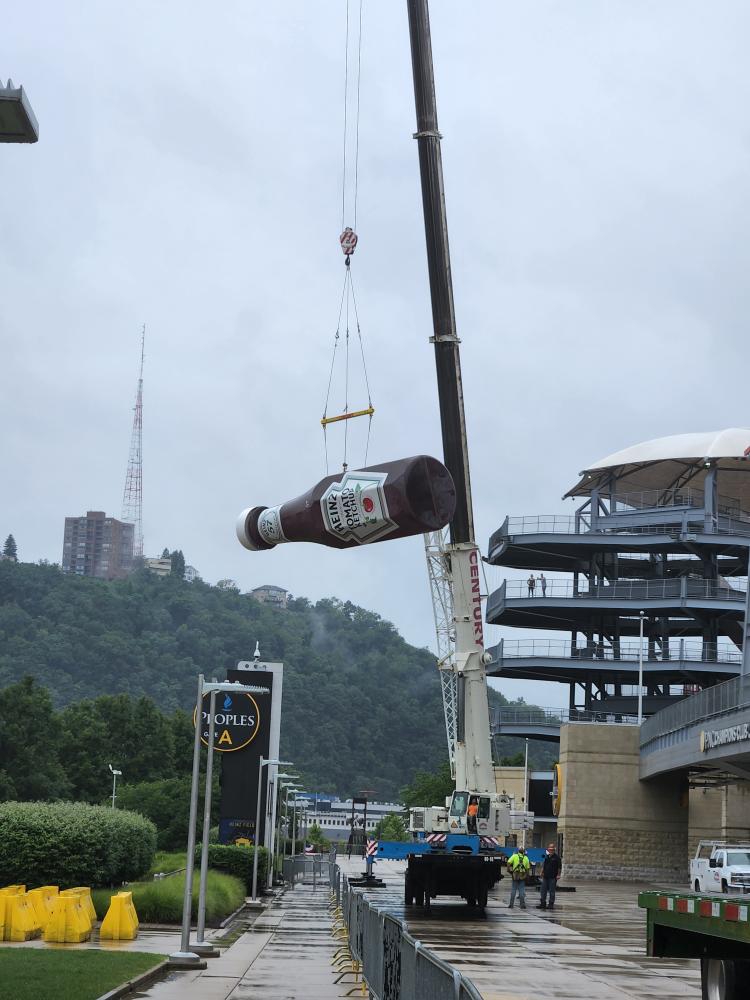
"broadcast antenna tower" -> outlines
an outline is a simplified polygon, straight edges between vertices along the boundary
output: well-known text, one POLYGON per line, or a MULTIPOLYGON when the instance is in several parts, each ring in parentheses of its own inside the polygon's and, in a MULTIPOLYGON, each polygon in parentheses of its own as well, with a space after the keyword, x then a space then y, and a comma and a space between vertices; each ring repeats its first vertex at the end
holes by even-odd
POLYGON ((134 524, 134 541, 133 552, 134 558, 143 557, 142 502, 142 399, 145 334, 145 323, 142 332, 140 368, 138 381, 128 464, 122 502, 122 521, 134 524))

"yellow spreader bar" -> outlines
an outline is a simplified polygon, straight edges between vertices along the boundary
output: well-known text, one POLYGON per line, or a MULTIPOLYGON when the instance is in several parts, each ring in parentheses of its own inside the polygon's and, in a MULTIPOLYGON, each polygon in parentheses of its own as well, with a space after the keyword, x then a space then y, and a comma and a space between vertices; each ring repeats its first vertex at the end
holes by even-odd
POLYGON ((325 417, 321 419, 321 425, 324 427, 332 423, 363 416, 372 416, 375 412, 373 407, 371 406, 366 409, 349 412, 330 417, 325 417))

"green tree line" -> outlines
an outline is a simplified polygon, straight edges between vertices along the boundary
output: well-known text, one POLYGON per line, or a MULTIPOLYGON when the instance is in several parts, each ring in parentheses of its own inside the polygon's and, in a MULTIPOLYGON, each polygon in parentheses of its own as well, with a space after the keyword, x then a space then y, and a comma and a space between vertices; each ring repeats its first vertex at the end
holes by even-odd
MULTIPOLYGON (((377 798, 393 800, 418 771, 433 772, 447 757, 440 686, 433 653, 407 644, 389 621, 350 602, 331 598, 312 603, 302 597, 290 599, 287 610, 267 606, 234 587, 216 588, 198 580, 189 584, 178 575, 161 578, 141 569, 125 579, 111 582, 63 574, 57 566, 16 563, 0 560, 0 691, 29 677, 48 690, 51 733, 59 725, 68 736, 56 759, 65 767, 60 779, 70 781, 70 795, 96 802, 94 787, 118 746, 133 756, 133 770, 125 772, 128 781, 148 781, 177 776, 189 767, 190 752, 184 745, 188 713, 192 711, 198 673, 223 680, 240 659, 251 658, 257 640, 264 660, 284 661, 281 757, 295 761, 308 789, 350 796, 362 788, 374 789, 377 798), (127 726, 128 705, 140 706, 127 726), (104 697, 101 709, 91 707, 104 697)), ((44 777, 19 777, 24 767, 6 767, 0 752, 0 797, 7 797, 12 785, 46 787, 44 777)), ((497 752, 504 756, 522 750, 523 740, 497 740, 497 752)), ((43 725, 36 737, 40 754, 48 738, 43 725)), ((533 759, 534 767, 556 760, 554 749, 547 760, 533 759)), ((509 703, 493 691, 493 703, 509 703)))

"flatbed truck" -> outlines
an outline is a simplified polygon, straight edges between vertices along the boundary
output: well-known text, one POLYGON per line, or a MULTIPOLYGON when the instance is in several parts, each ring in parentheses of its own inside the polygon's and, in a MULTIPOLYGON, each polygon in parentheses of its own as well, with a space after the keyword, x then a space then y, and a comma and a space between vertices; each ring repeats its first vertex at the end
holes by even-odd
POLYGON ((750 996, 750 903, 745 896, 718 896, 695 893, 655 892, 639 893, 638 905, 647 911, 647 954, 652 957, 701 959, 702 1000, 747 1000, 750 996))

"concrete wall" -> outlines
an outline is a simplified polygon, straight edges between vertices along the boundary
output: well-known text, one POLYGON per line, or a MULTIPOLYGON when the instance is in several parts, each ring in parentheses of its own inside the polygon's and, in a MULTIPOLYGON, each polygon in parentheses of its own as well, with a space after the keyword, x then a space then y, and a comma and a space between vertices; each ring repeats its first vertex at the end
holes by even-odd
POLYGON ((563 836, 563 860, 566 879, 587 877, 645 882, 687 883, 688 813, 687 783, 684 777, 668 776, 643 782, 639 780, 639 727, 619 724, 579 724, 564 725, 561 729, 560 761, 563 774, 563 790, 558 829, 563 836))
POLYGON ((689 856, 692 857, 700 840, 721 840, 750 842, 750 788, 745 785, 729 785, 724 787, 712 788, 691 788, 689 799, 689 824, 688 847, 689 856))

